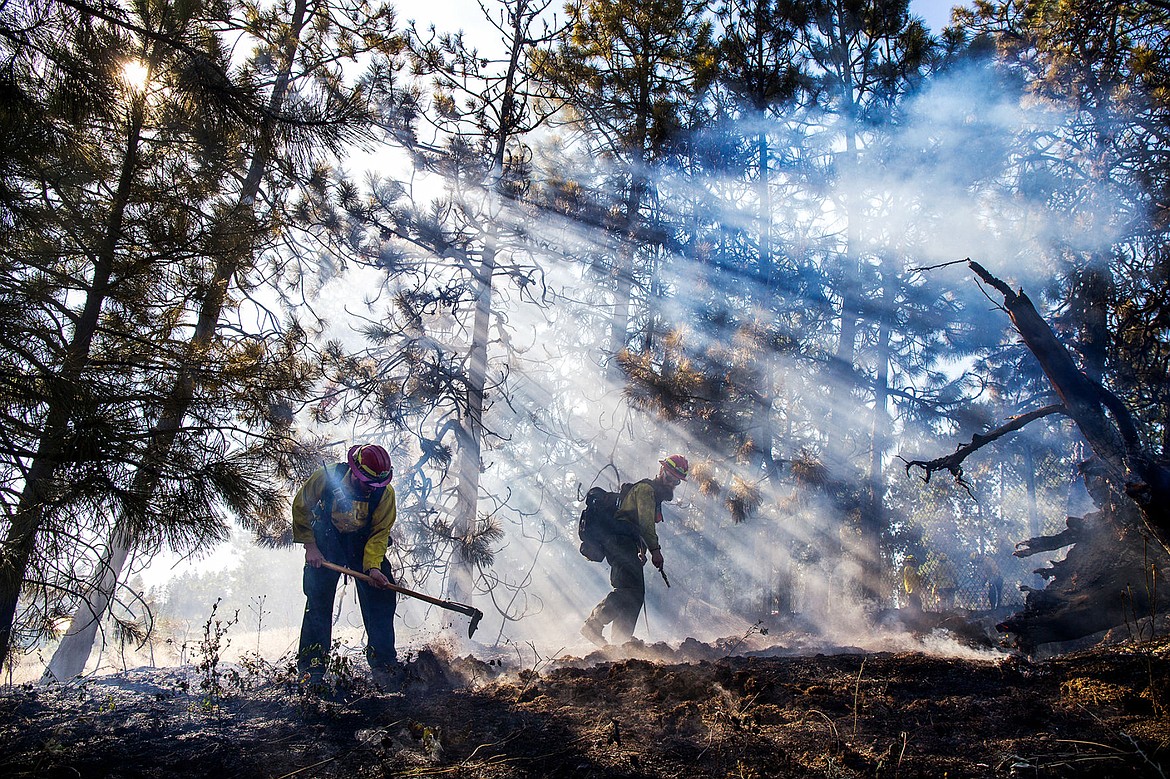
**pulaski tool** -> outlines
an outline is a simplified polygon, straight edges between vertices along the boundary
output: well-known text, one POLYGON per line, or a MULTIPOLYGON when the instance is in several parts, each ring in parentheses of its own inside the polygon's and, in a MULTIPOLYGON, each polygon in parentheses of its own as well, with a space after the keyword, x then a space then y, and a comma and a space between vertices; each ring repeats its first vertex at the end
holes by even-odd
MULTIPOLYGON (((471 618, 468 635, 471 638, 483 616, 482 612, 472 606, 438 598, 418 592, 391 583, 383 587, 394 591, 465 615, 471 618)), ((373 586, 378 587, 368 575, 324 560, 322 566, 367 583, 373 586)))

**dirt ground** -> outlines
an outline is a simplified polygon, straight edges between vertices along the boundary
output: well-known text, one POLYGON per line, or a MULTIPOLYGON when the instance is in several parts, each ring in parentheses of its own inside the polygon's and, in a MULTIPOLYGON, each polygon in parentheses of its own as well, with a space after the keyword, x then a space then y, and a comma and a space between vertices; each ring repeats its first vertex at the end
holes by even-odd
POLYGON ((0 689, 0 777, 269 777, 735 777, 1165 777, 1170 770, 1170 639, 1133 641, 1037 660, 1004 653, 949 658, 924 651, 867 652, 840 646, 813 654, 773 637, 769 646, 740 638, 708 644, 690 641, 677 646, 631 644, 574 657, 537 658, 522 669, 515 658, 447 657, 429 648, 410 654, 404 688, 391 694, 374 689, 361 664, 341 656, 331 689, 310 694, 294 685, 289 669, 258 661, 229 666, 207 662, 176 668, 136 670, 64 686, 20 685, 0 689))

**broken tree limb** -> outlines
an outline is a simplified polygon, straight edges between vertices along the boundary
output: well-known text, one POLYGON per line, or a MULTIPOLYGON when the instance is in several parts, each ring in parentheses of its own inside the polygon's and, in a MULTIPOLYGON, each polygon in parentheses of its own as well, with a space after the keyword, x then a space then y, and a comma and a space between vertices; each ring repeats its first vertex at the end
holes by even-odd
POLYGON ((1030 538, 1018 544, 1012 556, 1023 558, 1044 552, 1053 551, 1075 544, 1083 537, 1085 523, 1083 518, 1068 516, 1066 520, 1066 529, 1052 536, 1041 536, 1030 538))
POLYGON ((1107 406, 1113 411, 1121 402, 1106 402, 1108 391, 1087 376, 1077 365, 1068 349, 1062 343, 1025 293, 1013 291, 1006 283, 991 274, 977 262, 971 260, 969 265, 979 278, 1002 294, 1006 310, 1025 344, 1036 358, 1057 395, 1096 453, 1119 475, 1124 473, 1128 445, 1135 443, 1122 436, 1122 429, 1132 430, 1132 422, 1125 413, 1128 424, 1111 425, 1105 411, 1107 406))
POLYGON ((977 262, 967 262, 981 282, 1003 296, 1003 309, 1040 366, 1060 404, 1019 416, 991 433, 978 435, 946 457, 907 462, 907 474, 917 465, 929 476, 936 470, 949 470, 964 487, 962 468, 964 459, 1001 436, 1051 413, 1063 413, 1072 420, 1093 454, 1079 465, 1086 489, 1099 510, 1082 518, 1069 517, 1067 530, 1055 535, 1032 538, 1017 547, 1016 555, 1023 557, 1067 547, 1064 559, 1035 571, 1047 584, 1040 590, 1020 585, 1027 594, 1025 607, 996 627, 1015 636, 1019 646, 1028 650, 1045 643, 1071 641, 1170 611, 1170 595, 1156 585, 1170 570, 1170 462, 1143 445, 1143 436, 1133 412, 1120 397, 1080 368, 1076 359, 1022 291, 1016 291, 977 262))
POLYGON ((1131 413, 1121 399, 1079 369, 1072 355, 1022 291, 1016 292, 974 260, 968 263, 978 277, 1003 295, 1005 308, 1025 344, 1036 358, 1054 390, 1099 461, 1107 479, 1119 494, 1128 495, 1138 507, 1144 527, 1166 551, 1170 552, 1170 468, 1166 462, 1157 460, 1142 446, 1141 439, 1131 413))
POLYGON ((908 460, 901 458, 905 464, 907 474, 916 466, 924 471, 923 481, 929 483, 932 474, 937 471, 948 470, 960 484, 967 486, 962 477, 962 464, 966 458, 983 447, 1008 434, 1021 429, 1035 420, 1055 414, 1067 414, 1064 405, 1056 404, 1047 406, 1013 417, 1005 424, 985 434, 974 434, 970 443, 962 445, 949 455, 931 460, 908 460))
MULTIPOLYGON (((1027 590, 1026 608, 1009 617, 996 627, 1002 632, 1013 633, 1020 648, 1030 651, 1041 644, 1074 640, 1166 613, 1170 598, 1157 587, 1147 584, 1162 571, 1170 570, 1170 558, 1158 544, 1131 535, 1119 539, 1110 529, 1113 523, 1103 514, 1098 514, 1093 521, 1098 527, 1084 531, 1062 561, 1050 561, 1050 566, 1034 571, 1046 581, 1045 588, 1027 590)), ((1123 511, 1136 513, 1136 509, 1128 505, 1123 511)))

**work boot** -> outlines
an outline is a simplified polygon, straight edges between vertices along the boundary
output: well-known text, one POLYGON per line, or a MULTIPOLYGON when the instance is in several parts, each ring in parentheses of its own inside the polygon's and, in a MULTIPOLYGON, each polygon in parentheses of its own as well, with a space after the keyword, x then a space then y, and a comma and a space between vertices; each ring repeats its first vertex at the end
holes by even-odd
POLYGON ((297 687, 300 692, 310 695, 321 697, 328 689, 322 674, 306 671, 299 674, 297 678, 297 687))
POLYGON ((400 692, 405 679, 405 668, 400 664, 371 669, 373 683, 380 691, 388 693, 400 692))
POLYGON ((607 643, 603 635, 603 625, 595 618, 591 616, 585 622, 580 632, 586 638, 595 645, 599 647, 605 647, 607 643))

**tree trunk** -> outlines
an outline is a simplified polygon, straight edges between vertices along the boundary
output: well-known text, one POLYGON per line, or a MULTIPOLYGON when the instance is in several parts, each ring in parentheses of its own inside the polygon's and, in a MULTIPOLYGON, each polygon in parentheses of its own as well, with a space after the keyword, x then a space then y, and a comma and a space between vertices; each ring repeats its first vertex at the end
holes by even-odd
POLYGON ((1136 635, 1142 621, 1170 610, 1170 593, 1156 585, 1170 570, 1170 554, 1131 529, 1140 523, 1135 506, 1112 490, 1098 461, 1090 461, 1082 468, 1094 499, 1105 507, 1082 518, 1069 517, 1066 530, 1056 536, 1031 538, 1020 545, 1015 556, 1025 557, 1070 546, 1065 558, 1035 572, 1049 581, 1042 591, 1027 588, 1026 607, 997 627, 1002 631, 1015 634, 1022 649, 1031 650, 1042 644, 1074 640, 1123 625, 1136 635))
POLYGON ((488 200, 488 216, 480 262, 473 272, 475 292, 475 309, 469 358, 466 412, 460 421, 459 434, 460 443, 456 507, 453 531, 461 545, 455 556, 447 585, 451 600, 470 603, 474 580, 474 559, 467 553, 478 529, 478 497, 482 464, 482 444, 485 430, 484 417, 494 278, 498 263, 500 214, 503 202, 504 166, 509 143, 516 130, 514 123, 517 80, 525 50, 531 43, 526 30, 534 19, 525 0, 519 0, 510 9, 510 57, 502 88, 499 125, 493 129, 491 167, 486 185, 488 200))
MULTIPOLYGON (((486 237, 481 261, 475 273, 476 301, 472 342, 470 347, 466 413, 460 422, 460 443, 456 511, 453 529, 456 538, 460 540, 466 550, 472 541, 477 528, 477 512, 480 477, 482 467, 481 450, 484 429, 483 420, 492 297, 492 284, 496 263, 496 238, 493 227, 486 237)), ((456 553, 448 584, 450 599, 461 602, 469 602, 473 581, 473 562, 467 554, 456 553)))
POLYGON ((72 616, 70 625, 54 653, 41 678, 41 682, 63 682, 82 674, 92 652, 92 648, 102 621, 113 599, 117 584, 130 550, 130 541, 123 538, 120 532, 115 532, 111 541, 111 547, 104 558, 99 577, 72 616))
MULTIPOLYGON (((292 70, 306 18, 307 0, 296 0, 286 46, 285 66, 277 77, 269 101, 267 117, 234 208, 217 224, 219 237, 211 244, 223 249, 201 305, 187 354, 152 433, 143 464, 136 472, 130 493, 146 505, 160 483, 162 463, 166 461, 177 433, 193 401, 198 375, 204 365, 204 357, 213 343, 232 279, 252 255, 254 230, 241 229, 241 222, 253 223, 256 200, 264 173, 271 159, 274 117, 279 113, 287 96, 292 70)), ((122 516, 114 532, 98 578, 72 616, 70 626, 46 668, 42 681, 64 681, 82 673, 90 655, 100 622, 113 599, 115 589, 132 544, 127 528, 135 524, 132 518, 122 516)))
POLYGON ((78 318, 59 372, 54 381, 61 391, 48 407, 37 451, 24 475, 24 486, 0 555, 0 667, 7 661, 11 650, 19 598, 45 516, 46 504, 50 499, 48 485, 55 475, 58 463, 68 457, 66 435, 72 416, 73 400, 83 380, 100 317, 108 294, 138 161, 140 142, 145 113, 145 95, 138 95, 132 100, 127 126, 126 145, 115 193, 111 202, 102 241, 94 259, 94 269, 84 307, 78 318))
POLYGON ((639 244, 636 235, 645 187, 644 177, 639 173, 634 175, 626 201, 623 234, 619 247, 614 269, 614 309, 611 321, 610 349, 616 355, 626 347, 629 334, 629 326, 637 248, 639 244))
MULTIPOLYGON (((775 273, 772 246, 772 223, 770 185, 770 151, 767 133, 761 130, 757 135, 757 149, 759 172, 759 179, 757 184, 759 213, 758 220, 759 244, 758 269, 759 278, 765 289, 771 291, 775 273)), ((763 127, 765 116, 763 111, 757 118, 763 127)))
MULTIPOLYGON (((881 537, 886 524, 884 508, 885 494, 883 464, 888 438, 889 419, 887 409, 889 393, 890 329, 887 319, 883 316, 879 329, 878 341, 875 347, 876 376, 874 382, 874 403, 870 441, 871 455, 865 501, 863 505, 861 562, 863 571, 863 595, 868 600, 875 601, 881 597, 882 585, 881 537)), ((887 294, 882 309, 887 311, 892 303, 887 289, 887 294)))
POLYGON ((1034 457, 1031 445, 1026 442, 1023 447, 1024 471, 1027 499, 1029 529, 1033 537, 1039 537, 1042 531, 1038 506, 1034 457))
MULTIPOLYGON (((862 277, 859 254, 861 233, 859 208, 852 187, 846 187, 842 195, 841 205, 845 222, 844 272, 842 278, 839 338, 830 375, 836 386, 833 395, 848 404, 855 383, 854 375, 862 293, 860 286, 862 277)), ((841 168, 847 174, 853 174, 860 166, 856 125, 857 103, 855 77, 849 47, 848 34, 845 28, 845 9, 838 7, 834 46, 837 52, 837 61, 841 69, 837 75, 844 105, 842 109, 845 146, 841 168)), ((843 410, 832 404, 827 409, 825 429, 831 439, 842 440, 844 431, 836 428, 853 416, 854 409, 843 410)), ((826 448, 831 454, 833 470, 840 472, 843 465, 841 448, 831 444, 826 448)))
MULTIPOLYGON (((1069 520, 1069 529, 1056 538, 1033 537, 1018 548, 1018 557, 1073 544, 1063 561, 1036 572, 1050 581, 1043 590, 1029 590, 1025 609, 999 626, 1002 631, 1015 633, 1024 648, 1057 641, 1066 641, 1163 613, 1170 604, 1170 595, 1156 586, 1170 569, 1170 473, 1165 462, 1155 459, 1143 446, 1129 410, 1109 391, 1082 371, 1024 293, 1014 291, 975 262, 969 265, 982 280, 1003 295, 1005 308, 1029 350, 1034 354, 1062 404, 1058 409, 1073 419, 1095 456, 1081 465, 1087 490, 1100 511, 1069 520)), ((946 467, 961 478, 961 459, 1002 435, 1006 427, 932 463, 916 463, 928 472, 946 467)), ((1026 421, 1053 413, 1051 407, 1030 412, 1010 426, 1018 430, 1026 421)))
POLYGON ((1003 295, 1008 313, 1028 348, 1037 358, 1052 387, 1098 459, 1108 482, 1120 494, 1126 494, 1137 503, 1145 527, 1165 550, 1170 550, 1170 469, 1143 448, 1131 415, 1119 399, 1080 370, 1068 350, 1064 347, 1024 293, 1016 293, 973 261, 970 265, 980 277, 1003 295))

